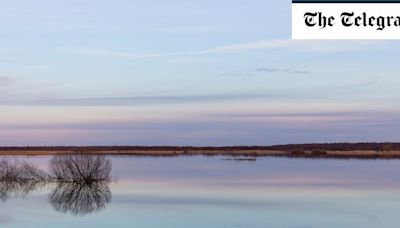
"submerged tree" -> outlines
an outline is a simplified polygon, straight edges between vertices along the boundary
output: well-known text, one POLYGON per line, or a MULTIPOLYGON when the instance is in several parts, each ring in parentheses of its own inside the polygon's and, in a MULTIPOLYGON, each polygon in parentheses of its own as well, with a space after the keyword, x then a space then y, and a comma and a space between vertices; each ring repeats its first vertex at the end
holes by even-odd
POLYGON ((11 197, 23 197, 38 188, 50 184, 54 186, 49 196, 49 201, 55 210, 66 213, 69 212, 75 215, 82 215, 96 211, 105 207, 111 200, 111 193, 108 186, 112 179, 111 174, 111 161, 104 156, 97 155, 75 154, 76 155, 56 156, 50 162, 50 175, 43 171, 28 163, 21 161, 11 161, 6 159, 0 160, 0 200, 5 201, 11 197))
POLYGON ((98 155, 76 154, 72 155, 62 156, 57 156, 52 159, 50 163, 50 169, 51 175, 56 181, 65 182, 72 182, 87 183, 99 181, 111 181, 111 161, 104 156, 98 155))
POLYGON ((108 185, 111 180, 111 161, 104 156, 96 155, 75 154, 77 155, 59 156, 55 157, 51 160, 50 167, 51 175, 56 181, 56 186, 49 196, 49 200, 55 210, 66 213, 69 212, 75 215, 81 215, 94 212, 105 207, 111 200, 111 193, 108 187, 108 185))
POLYGON ((21 161, 11 161, 3 158, 0 162, 0 200, 3 202, 12 197, 24 197, 34 190, 44 186, 46 182, 48 176, 45 172, 40 170, 34 166, 25 162, 21 161))
POLYGON ((43 171, 30 164, 25 162, 26 161, 11 161, 6 159, 2 159, 1 161, 0 159, 0 181, 45 181, 48 177, 48 175, 43 171))

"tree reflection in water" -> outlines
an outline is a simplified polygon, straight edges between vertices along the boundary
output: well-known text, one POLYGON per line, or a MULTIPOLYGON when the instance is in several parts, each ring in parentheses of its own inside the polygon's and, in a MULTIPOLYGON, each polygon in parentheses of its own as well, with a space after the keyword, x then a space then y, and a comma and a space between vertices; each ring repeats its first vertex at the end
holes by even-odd
POLYGON ((106 206, 111 200, 111 193, 108 186, 108 183, 104 182, 81 183, 73 182, 63 182, 55 184, 57 185, 50 194, 49 197, 49 201, 55 210, 61 212, 65 213, 69 212, 75 215, 84 215, 90 213, 95 212, 106 207, 106 206))
POLYGON ((27 180, 25 181, 0 181, 0 199, 3 203, 7 201, 9 198, 13 198, 18 197, 24 198, 33 191, 43 187, 46 185, 46 182, 35 181, 31 180, 27 180))
POLYGON ((33 191, 41 187, 45 186, 48 177, 46 173, 38 169, 32 165, 25 162, 17 161, 11 161, 3 158, 0 162, 0 201, 4 202, 12 197, 24 197, 33 191))
POLYGON ((106 207, 107 204, 111 202, 111 193, 108 186, 111 181, 111 161, 104 156, 98 155, 90 155, 77 154, 73 155, 57 156, 50 161, 50 172, 49 174, 28 163, 19 161, 11 161, 6 159, 0 160, 0 200, 3 202, 12 197, 24 197, 36 189, 49 185, 53 188, 48 198, 50 203, 56 211, 78 215, 83 215, 97 211, 106 207))

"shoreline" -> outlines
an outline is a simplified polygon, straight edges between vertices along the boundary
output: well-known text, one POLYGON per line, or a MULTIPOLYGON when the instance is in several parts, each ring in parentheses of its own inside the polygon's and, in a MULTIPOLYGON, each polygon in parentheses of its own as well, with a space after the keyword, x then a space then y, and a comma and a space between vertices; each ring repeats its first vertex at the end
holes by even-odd
POLYGON ((273 150, 249 150, 239 149, 235 150, 229 149, 216 149, 208 150, 194 149, 172 150, 168 149, 160 150, 151 149, 147 150, 140 149, 108 150, 86 150, 82 149, 76 150, 62 149, 64 150, 50 149, 13 149, 9 150, 5 149, 0 149, 0 156, 44 156, 57 155, 80 154, 105 155, 132 156, 146 156, 161 157, 184 156, 226 156, 235 157, 239 156, 248 157, 281 157, 304 158, 352 158, 367 159, 371 158, 394 159, 400 159, 400 150, 379 151, 377 150, 352 150, 340 151, 336 150, 318 151, 295 151, 273 150))

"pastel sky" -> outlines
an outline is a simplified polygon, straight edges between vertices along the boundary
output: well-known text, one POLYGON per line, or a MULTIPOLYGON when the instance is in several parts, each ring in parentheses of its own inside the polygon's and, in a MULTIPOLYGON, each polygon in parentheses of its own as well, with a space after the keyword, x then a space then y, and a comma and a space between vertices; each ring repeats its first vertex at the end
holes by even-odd
POLYGON ((288 143, 362 141, 398 141, 400 123, 399 58, 400 48, 398 41, 291 41, 291 1, 273 0, 142 0, 15 0, 0 2, 0 145, 241 145, 266 145, 288 143))

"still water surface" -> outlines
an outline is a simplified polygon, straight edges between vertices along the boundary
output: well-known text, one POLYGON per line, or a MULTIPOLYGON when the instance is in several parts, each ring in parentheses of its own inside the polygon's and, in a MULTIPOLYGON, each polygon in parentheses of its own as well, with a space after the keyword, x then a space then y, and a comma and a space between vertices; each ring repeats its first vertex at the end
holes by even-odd
MULTIPOLYGON (((223 157, 171 157, 165 158, 143 157, 125 157, 111 156, 112 176, 118 178, 105 186, 98 186, 88 189, 71 186, 57 188, 52 184, 38 187, 26 194, 11 195, 0 201, 0 227, 52 227, 96 227, 181 228, 240 228, 291 227, 295 228, 316 227, 349 227, 353 228, 382 227, 400 227, 400 160, 361 160, 260 158, 255 161, 241 161, 227 160, 223 157)), ((47 171, 51 157, 19 157, 47 171)), ((4 195, 5 188, 1 186, 0 193, 4 195)))

